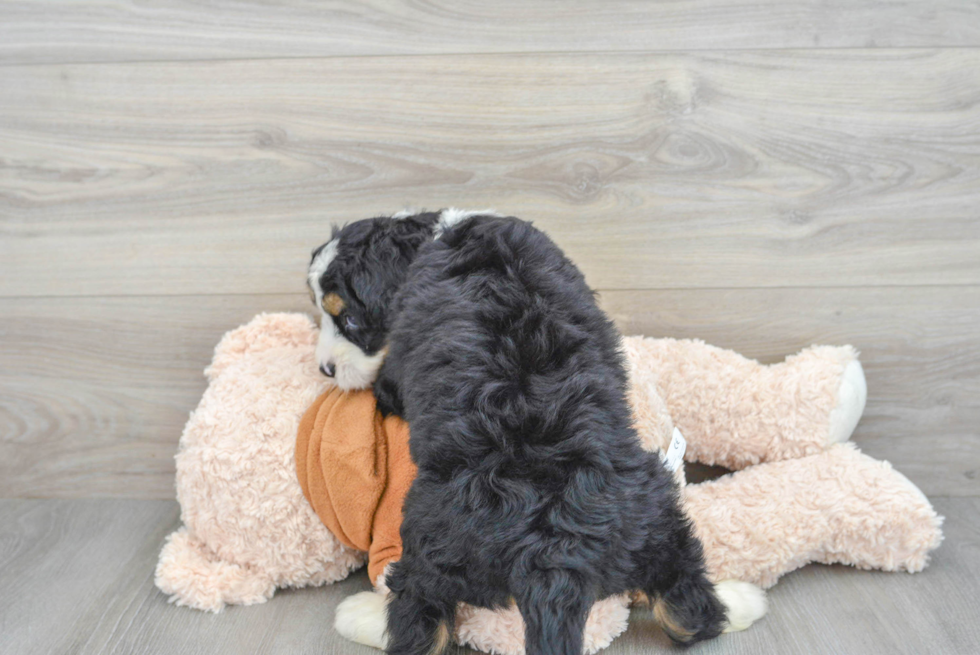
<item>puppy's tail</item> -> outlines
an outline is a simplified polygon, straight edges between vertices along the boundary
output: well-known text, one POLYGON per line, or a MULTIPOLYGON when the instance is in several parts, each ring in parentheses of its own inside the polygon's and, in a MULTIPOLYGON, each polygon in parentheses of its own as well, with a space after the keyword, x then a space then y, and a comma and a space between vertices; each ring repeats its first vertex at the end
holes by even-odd
POLYGON ((734 580, 725 580, 715 585, 714 592, 717 597, 725 607, 726 625, 723 632, 734 632, 746 629, 756 621, 764 616, 767 610, 767 601, 765 593, 762 589, 750 583, 734 580))
POLYGON ((560 569, 549 569, 532 573, 524 582, 526 586, 517 595, 516 602, 525 624, 525 655, 580 655, 583 651, 585 626, 592 600, 583 582, 572 572, 560 569))

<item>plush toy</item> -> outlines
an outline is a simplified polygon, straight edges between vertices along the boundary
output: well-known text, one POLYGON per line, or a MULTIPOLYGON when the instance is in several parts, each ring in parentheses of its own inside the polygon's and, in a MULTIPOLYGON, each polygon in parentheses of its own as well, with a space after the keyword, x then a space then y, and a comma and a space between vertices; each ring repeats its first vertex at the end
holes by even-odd
MULTIPOLYGON (((370 555, 369 572, 380 593, 366 592, 347 599, 338 610, 337 626, 347 637, 380 646, 376 620, 383 609, 383 568, 399 556, 400 501, 414 473, 407 451, 407 428, 398 418, 379 419, 369 393, 341 394, 318 372, 313 355, 317 334, 310 319, 300 314, 268 314, 224 335, 206 372, 210 384, 184 430, 177 459, 177 490, 184 526, 167 538, 156 572, 156 584, 175 603, 217 612, 227 604, 250 604, 267 601, 279 587, 318 585, 342 579, 370 555)), ((702 540, 712 579, 736 578, 769 587, 781 575, 813 561, 887 570, 920 571, 941 539, 941 521, 920 491, 900 473, 845 444, 864 409, 864 377, 853 348, 813 347, 770 367, 697 341, 629 337, 623 340, 632 381, 631 395, 637 427, 647 448, 669 451, 675 425, 687 440, 687 459, 741 470, 711 482, 684 487, 684 503, 702 540)), ((523 652, 523 625, 516 608, 494 611, 463 606, 458 613, 456 640, 479 649, 504 654, 523 652)), ((586 627, 586 648, 591 653, 606 646, 627 627, 629 598, 612 597, 595 604, 586 627)))

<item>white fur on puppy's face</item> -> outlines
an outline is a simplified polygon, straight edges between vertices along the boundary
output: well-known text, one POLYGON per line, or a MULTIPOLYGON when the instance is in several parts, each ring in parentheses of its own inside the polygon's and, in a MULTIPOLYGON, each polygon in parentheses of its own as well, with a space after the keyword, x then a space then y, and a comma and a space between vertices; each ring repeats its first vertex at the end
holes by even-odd
POLYGON ((314 294, 314 302, 321 315, 321 328, 316 353, 316 360, 319 368, 332 363, 335 368, 334 381, 341 389, 348 390, 369 388, 373 383, 382 364, 386 351, 382 350, 373 355, 367 355, 357 346, 349 341, 338 331, 333 317, 323 310, 323 290, 319 282, 337 253, 339 241, 334 239, 323 247, 309 266, 308 282, 314 294))
POLYGON ((321 329, 316 351, 316 358, 319 365, 333 364, 335 368, 334 381, 343 390, 363 389, 371 387, 376 378, 386 353, 384 349, 373 355, 367 355, 357 346, 346 339, 337 329, 331 316, 321 311, 321 329))
POLYGON ((319 308, 321 305, 323 294, 320 284, 320 279, 326 271, 330 264, 336 257, 339 245, 339 239, 333 239, 322 247, 311 262, 308 271, 308 283, 310 287, 316 294, 315 303, 319 308))

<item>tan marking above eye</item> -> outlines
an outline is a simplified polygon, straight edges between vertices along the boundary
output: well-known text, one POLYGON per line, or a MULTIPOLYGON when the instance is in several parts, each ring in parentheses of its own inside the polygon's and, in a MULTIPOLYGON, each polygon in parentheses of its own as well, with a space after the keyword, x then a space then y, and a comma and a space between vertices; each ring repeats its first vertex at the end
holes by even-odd
POLYGON ((324 296, 321 304, 324 310, 329 314, 333 316, 338 316, 343 311, 345 304, 343 300, 335 293, 331 293, 324 296))

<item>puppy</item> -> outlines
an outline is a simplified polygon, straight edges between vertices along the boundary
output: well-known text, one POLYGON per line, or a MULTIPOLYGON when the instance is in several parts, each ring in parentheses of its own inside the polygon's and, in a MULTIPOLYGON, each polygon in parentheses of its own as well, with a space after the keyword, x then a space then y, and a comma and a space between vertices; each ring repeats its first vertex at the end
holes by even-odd
POLYGON ((322 371, 345 389, 373 386, 381 412, 401 415, 411 426, 410 451, 419 471, 404 503, 403 555, 388 574, 387 649, 391 654, 422 655, 441 652, 451 635, 458 602, 494 609, 515 603, 525 621, 527 655, 577 655, 582 652, 585 621, 596 599, 633 591, 649 596, 657 620, 674 642, 689 644, 746 626, 765 612, 761 591, 743 583, 713 584, 707 580, 701 546, 680 506, 677 488, 658 455, 641 449, 626 396, 627 378, 616 329, 598 306, 581 273, 549 238, 526 222, 488 212, 449 211, 364 220, 347 225, 313 253, 309 276, 310 291, 324 315, 317 355, 322 371))

